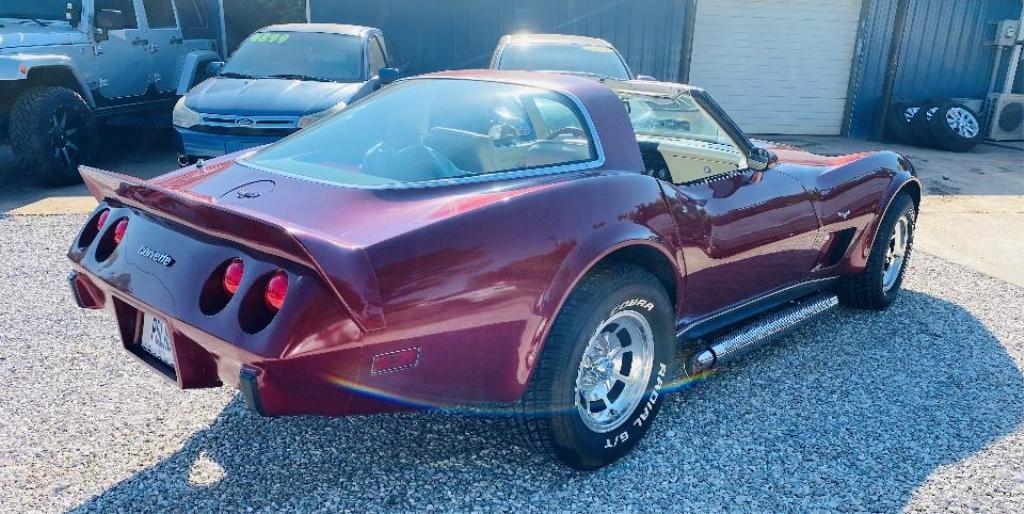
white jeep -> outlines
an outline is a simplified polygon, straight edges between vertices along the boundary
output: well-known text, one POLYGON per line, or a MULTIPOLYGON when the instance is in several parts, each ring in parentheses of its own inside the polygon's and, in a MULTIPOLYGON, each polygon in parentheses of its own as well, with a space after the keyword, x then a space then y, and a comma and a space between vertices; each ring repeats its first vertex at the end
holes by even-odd
POLYGON ((203 0, 0 0, 0 143, 9 142, 18 161, 25 170, 52 184, 66 184, 81 181, 76 168, 96 155, 98 141, 97 120, 116 115, 163 110, 169 112, 178 97, 203 78, 208 63, 221 60, 216 41, 212 3, 203 0))

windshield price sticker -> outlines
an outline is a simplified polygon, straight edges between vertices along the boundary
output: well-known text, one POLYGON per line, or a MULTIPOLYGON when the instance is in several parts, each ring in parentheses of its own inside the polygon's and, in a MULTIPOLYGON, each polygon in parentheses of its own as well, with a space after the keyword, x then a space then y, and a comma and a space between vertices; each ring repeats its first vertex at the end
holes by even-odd
POLYGON ((290 38, 290 34, 274 33, 258 33, 250 36, 250 41, 260 43, 264 43, 283 44, 290 38))

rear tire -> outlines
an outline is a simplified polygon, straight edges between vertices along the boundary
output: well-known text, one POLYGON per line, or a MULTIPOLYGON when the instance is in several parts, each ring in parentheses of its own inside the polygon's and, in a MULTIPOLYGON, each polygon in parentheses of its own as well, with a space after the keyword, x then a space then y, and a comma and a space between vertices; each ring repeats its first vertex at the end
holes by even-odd
POLYGON ((616 461, 632 450, 649 429, 661 405, 667 383, 673 376, 674 321, 673 308, 665 290, 654 276, 638 267, 626 264, 600 265, 586 277, 571 294, 555 320, 530 383, 521 401, 516 404, 518 429, 529 446, 555 457, 564 464, 580 470, 596 469, 616 461))
POLYGON ((914 230, 916 223, 916 210, 912 199, 908 193, 901 193, 894 199, 879 228, 865 269, 859 274, 841 278, 835 289, 841 304, 855 308, 880 311, 888 308, 895 299, 901 288, 903 279, 912 254, 914 230))
POLYGON ((51 185, 66 185, 81 182, 78 166, 92 161, 95 155, 97 139, 96 123, 92 112, 79 94, 65 87, 38 87, 26 90, 15 101, 10 114, 10 140, 12 148, 22 168, 34 174, 42 181, 51 185))

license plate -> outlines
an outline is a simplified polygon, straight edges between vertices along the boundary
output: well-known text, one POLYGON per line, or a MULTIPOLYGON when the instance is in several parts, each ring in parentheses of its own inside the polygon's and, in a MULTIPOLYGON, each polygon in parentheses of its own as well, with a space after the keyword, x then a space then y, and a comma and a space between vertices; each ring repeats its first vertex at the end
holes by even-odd
POLYGON ((166 323, 161 319, 148 314, 144 314, 143 327, 140 344, 142 348, 148 353, 169 366, 174 367, 174 361, 171 346, 171 338, 169 330, 166 323))

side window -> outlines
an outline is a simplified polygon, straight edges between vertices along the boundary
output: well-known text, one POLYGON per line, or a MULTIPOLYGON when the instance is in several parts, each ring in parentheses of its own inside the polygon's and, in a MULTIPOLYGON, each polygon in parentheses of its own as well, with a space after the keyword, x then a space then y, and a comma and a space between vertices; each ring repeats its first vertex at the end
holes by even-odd
POLYGON ((399 48, 394 42, 394 41, 386 36, 384 36, 383 41, 384 42, 388 66, 395 68, 399 68, 406 65, 405 59, 399 48))
POLYGON ((545 129, 548 138, 558 139, 563 137, 574 138, 585 137, 586 133, 580 119, 567 104, 548 97, 537 97, 534 102, 545 129))
POLYGON ((143 4, 150 29, 169 28, 177 28, 177 23, 173 6, 170 0, 143 0, 143 4))
POLYGON ((116 10, 123 12, 126 23, 125 29, 138 29, 138 22, 133 0, 97 0, 95 6, 96 11, 105 10, 116 10))
POLYGON ((185 38, 200 38, 209 36, 209 27, 206 4, 203 0, 178 0, 177 5, 183 34, 185 38))
POLYGON ((368 51, 369 57, 369 70, 370 76, 377 76, 381 68, 387 68, 384 53, 378 38, 372 37, 369 41, 369 47, 368 51))

